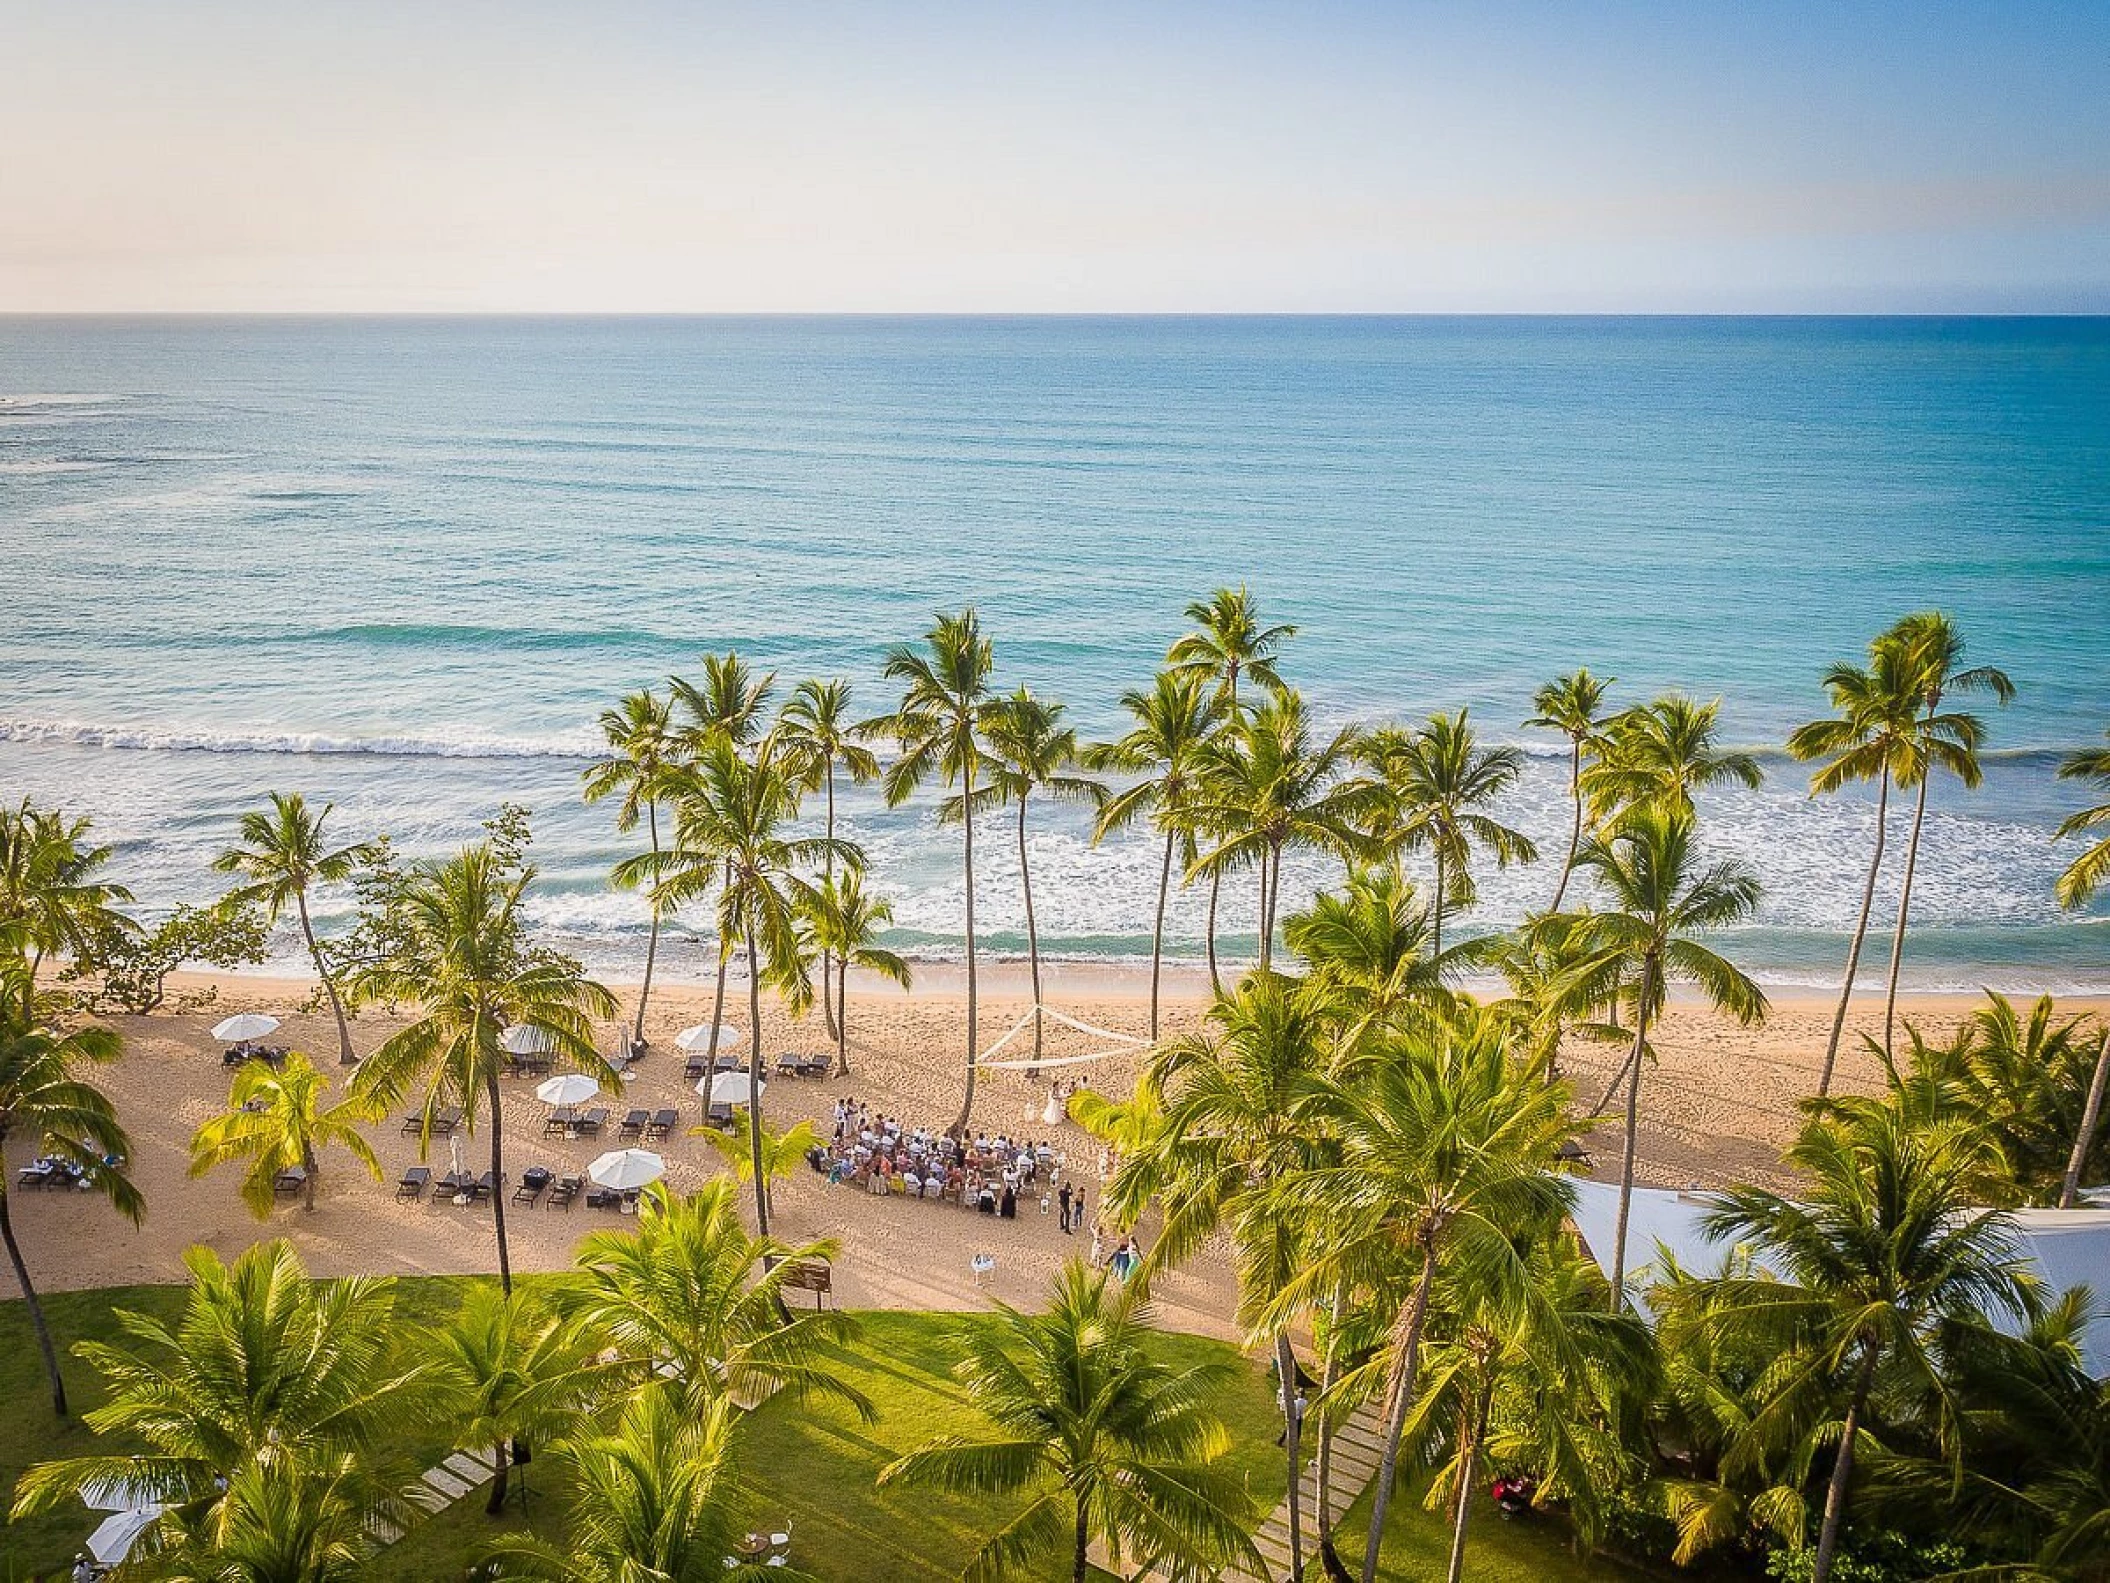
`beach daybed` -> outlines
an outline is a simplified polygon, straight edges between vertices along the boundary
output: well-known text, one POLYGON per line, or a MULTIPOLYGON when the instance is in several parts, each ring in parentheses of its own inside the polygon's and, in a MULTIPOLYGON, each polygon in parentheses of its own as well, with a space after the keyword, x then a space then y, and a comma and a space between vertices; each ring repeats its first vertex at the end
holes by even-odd
POLYGON ((306 1184, 307 1173, 303 1167, 294 1166, 280 1172, 273 1178, 273 1191, 275 1196, 296 1196, 306 1184))
POLYGON ((533 1203, 552 1180, 553 1174, 547 1167, 536 1166, 526 1169, 511 1198, 516 1203, 533 1203))
POLYGON ((583 1178, 577 1175, 568 1175, 559 1179, 550 1189, 543 1201, 543 1208, 548 1209, 564 1208, 568 1211, 583 1185, 583 1178))
MULTIPOLYGON (((463 1112, 460 1106, 450 1105, 433 1114, 431 1126, 431 1135, 438 1137, 448 1136, 457 1128, 462 1118, 463 1112)), ((404 1136, 415 1135, 424 1131, 424 1115, 422 1111, 413 1111, 406 1118, 401 1130, 404 1136)))
POLYGON ((678 1116, 674 1109, 660 1109, 652 1115, 645 1131, 645 1137, 651 1141, 663 1140, 669 1137, 677 1124, 678 1116))
POLYGON ((642 1109, 635 1109, 630 1111, 620 1124, 618 1130, 619 1141, 633 1142, 640 1139, 651 1119, 651 1113, 642 1109))
POLYGON ((421 1201, 425 1190, 431 1180, 431 1171, 429 1167, 419 1165, 407 1169, 398 1183, 395 1196, 399 1200, 421 1201))

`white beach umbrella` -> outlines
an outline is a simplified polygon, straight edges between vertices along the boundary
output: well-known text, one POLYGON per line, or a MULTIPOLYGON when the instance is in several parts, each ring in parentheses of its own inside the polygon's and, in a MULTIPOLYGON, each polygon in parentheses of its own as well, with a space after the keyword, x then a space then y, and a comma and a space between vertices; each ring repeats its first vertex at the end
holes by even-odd
MULTIPOLYGON (((747 1069, 735 1069, 716 1073, 699 1080, 696 1086, 696 1092, 707 1097, 709 1103, 739 1105, 748 1104, 750 1075, 747 1069)), ((766 1092, 767 1082, 762 1080, 756 1087, 756 1093, 766 1092)))
POLYGON ((265 1037, 280 1027, 278 1018, 262 1013, 244 1013, 231 1016, 216 1024, 211 1031, 213 1039, 225 1042, 238 1042, 265 1037))
POLYGON ((151 1504, 142 1508, 116 1512, 105 1519, 90 1536, 87 1545, 90 1556, 100 1565, 113 1566, 125 1559, 141 1535, 162 1514, 163 1506, 151 1504))
POLYGON ((518 1025, 506 1028, 500 1038, 500 1046, 507 1053, 520 1056, 529 1056, 549 1053, 554 1047, 554 1039, 547 1030, 529 1025, 518 1025))
POLYGON ((599 1092, 599 1085, 592 1077, 579 1073, 566 1073, 554 1076, 537 1085, 535 1092, 537 1098, 553 1106, 569 1106, 584 1102, 599 1092))
POLYGON ((92 1479, 81 1486, 80 1493, 83 1502, 90 1510, 111 1513, 145 1509, 152 1503, 132 1480, 120 1478, 92 1479))
POLYGON ((659 1179, 666 1166, 660 1155, 651 1151, 632 1148, 613 1151, 601 1155, 589 1165, 587 1174, 592 1181, 602 1187, 625 1191, 641 1188, 659 1179))
MULTIPOLYGON (((711 1024, 698 1024, 682 1029, 675 1041, 678 1048, 689 1053, 708 1050, 711 1045, 711 1024)), ((745 1038, 744 1030, 734 1025, 720 1023, 718 1027, 717 1049, 722 1050, 738 1047, 745 1038)))

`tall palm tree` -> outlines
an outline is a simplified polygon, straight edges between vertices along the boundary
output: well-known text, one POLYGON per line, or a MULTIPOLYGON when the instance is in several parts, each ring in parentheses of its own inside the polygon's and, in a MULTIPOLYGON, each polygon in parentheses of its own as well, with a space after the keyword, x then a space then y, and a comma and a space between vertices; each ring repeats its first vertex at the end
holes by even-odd
MULTIPOLYGON (((1250 592, 1242 585, 1238 589, 1220 588, 1207 599, 1190 603, 1185 613, 1196 629, 1173 641, 1166 658, 1174 673, 1214 682, 1220 727, 1233 723, 1241 713, 1240 682, 1243 677, 1270 695, 1286 689, 1278 669, 1277 651, 1297 630, 1291 625, 1263 626, 1250 592)), ((1213 991, 1222 994, 1216 954, 1216 926, 1222 871, 1211 872, 1205 945, 1213 991)))
POLYGON ((1638 1132, 1640 1081, 1651 1021, 1662 1009, 1672 982, 1695 985, 1713 1007, 1748 1026, 1762 1021, 1769 1008, 1764 994, 1746 974, 1700 942, 1704 933, 1747 920, 1757 908, 1761 887, 1754 872, 1734 859, 1699 868, 1693 815, 1676 808, 1644 803, 1631 806, 1610 833, 1588 841, 1577 866, 1590 872, 1604 895, 1603 909, 1579 916, 1577 926, 1594 955, 1583 974, 1616 970, 1633 1017, 1634 1035, 1628 1062, 1621 1191, 1611 1277, 1615 1308, 1625 1301, 1623 1281, 1638 1132))
POLYGON ((1872 643, 1868 668, 1840 662, 1827 669, 1823 682, 1837 713, 1797 728, 1787 739, 1788 751, 1800 760, 1826 760, 1811 777, 1811 795, 1831 794, 1852 781, 1878 781, 1874 843, 1818 1087, 1818 1097, 1828 1096, 1886 845, 1888 796, 1893 783, 1909 784, 1914 773, 1918 701, 1905 667, 1906 655, 1901 645, 1872 643))
POLYGON ((1547 1169, 1561 1143, 1574 1135, 1564 1086, 1550 1084, 1508 1052, 1505 1024, 1487 1013, 1466 1009, 1454 1016, 1419 1019, 1405 1034, 1379 1041, 1348 1068, 1324 1103, 1340 1144, 1339 1155, 1281 1173, 1269 1194, 1283 1209, 1334 1228, 1276 1298, 1275 1317, 1298 1300, 1361 1279, 1373 1266, 1390 1268, 1411 1283, 1411 1297, 1400 1304, 1379 1354, 1386 1408, 1380 1465, 1361 1573, 1362 1583, 1373 1583, 1407 1418, 1416 1398, 1423 1341, 1438 1273, 1446 1267, 1472 1268, 1485 1280, 1525 1281, 1511 1229, 1565 1214, 1571 1190, 1547 1169))
POLYGON ((295 1168, 302 1172, 305 1209, 314 1211, 320 1174, 319 1157, 324 1147, 342 1146, 364 1165, 376 1182, 382 1179, 380 1164, 356 1123, 369 1117, 364 1106, 350 1096, 333 1105, 327 1102, 328 1081, 304 1053, 290 1052, 278 1070, 262 1062, 244 1062, 233 1078, 226 1112, 204 1123, 193 1136, 189 1175, 196 1178, 223 1164, 246 1160, 248 1166, 239 1189, 242 1200, 259 1220, 267 1219, 275 1201, 277 1178, 295 1168))
MULTIPOLYGON (((847 976, 852 967, 871 971, 908 990, 913 979, 910 965, 903 957, 876 944, 880 932, 893 924, 893 905, 883 897, 866 895, 859 871, 850 867, 824 883, 802 909, 803 922, 813 942, 822 949, 824 974, 832 961, 835 975, 831 1021, 837 1044, 837 1075, 848 1075, 847 1046, 847 976)), ((825 978, 821 987, 825 1003, 829 988, 825 978)))
POLYGON ((85 817, 68 821, 60 811, 37 809, 26 797, 14 808, 0 807, 0 934, 12 937, 7 949, 23 956, 33 971, 17 988, 27 1010, 34 996, 35 970, 45 956, 60 952, 79 960, 91 957, 101 941, 135 927, 117 908, 133 900, 129 889, 100 877, 114 848, 91 844, 92 822, 85 817))
MULTIPOLYGON (((650 849, 655 856, 661 851, 657 813, 670 769, 680 761, 680 745, 673 725, 672 698, 656 696, 649 688, 625 696, 616 707, 603 712, 598 723, 612 756, 596 762, 584 772, 583 799, 590 804, 618 796, 616 828, 623 833, 635 829, 641 816, 647 824, 650 849)), ((642 1043, 661 921, 661 909, 655 900, 651 908, 647 955, 634 1025, 634 1038, 642 1043)))
POLYGON ((1379 840, 1396 852, 1428 848, 1435 862, 1435 884, 1429 900, 1432 955, 1441 962, 1443 916, 1452 902, 1468 907, 1476 897, 1470 866, 1475 844, 1494 854, 1498 866, 1536 860, 1536 848, 1529 838, 1482 811, 1514 786, 1525 767, 1521 750, 1510 746, 1480 747, 1465 709, 1454 715, 1434 714, 1420 730, 1373 732, 1363 743, 1364 756, 1380 777, 1382 792, 1374 811, 1379 840))
MULTIPOLYGON (((741 942, 747 962, 750 1011, 749 1109, 759 1119, 764 1063, 760 993, 765 973, 801 1005, 810 993, 810 980, 798 926, 800 915, 814 905, 818 892, 799 871, 831 857, 861 868, 862 856, 854 846, 835 838, 800 838, 787 833, 796 812, 797 788, 766 743, 754 759, 743 758, 730 740, 721 736, 707 743, 699 759, 671 782, 678 826, 674 853, 662 861, 633 860, 640 878, 655 872, 654 894, 675 905, 714 882, 718 885, 717 928, 721 940, 741 942), (700 861, 682 860, 693 852, 700 861)), ((756 1201, 758 1231, 768 1234, 768 1205, 757 1158, 756 1201)))
MULTIPOLYGON (((972 797, 974 812, 1016 805, 1016 836, 1029 949, 1029 969, 1034 1001, 1034 1069, 1043 1055, 1040 963, 1027 840, 1027 807, 1035 792, 1057 799, 1101 803, 1105 790, 1095 780, 1068 772, 1081 761, 1075 730, 1061 724, 1064 706, 1022 688, 991 703, 984 717, 987 781, 972 797)), ((964 791, 941 806, 941 817, 965 822, 970 800, 964 791)))
POLYGON ((1351 726, 1317 742, 1302 697, 1291 689, 1232 719, 1204 751, 1193 805, 1195 819, 1217 843, 1191 865, 1190 875, 1251 868, 1259 875, 1258 960, 1263 971, 1270 967, 1283 854, 1292 848, 1328 851, 1351 863, 1366 854, 1369 844, 1361 829, 1371 808, 1371 788, 1347 774, 1359 737, 1351 726))
POLYGON ((739 1477, 732 1405, 722 1399, 693 1410, 672 1386, 647 1388, 628 1398, 608 1430, 580 1434, 557 1448, 569 1471, 569 1520, 562 1543, 525 1535, 500 1540, 490 1551, 506 1575, 548 1579, 561 1583, 756 1583, 766 1579, 800 1579, 795 1569, 726 1564, 744 1530, 749 1497, 739 1477))
POLYGON ((1602 825, 1628 807, 1644 804, 1691 812, 1695 790, 1732 782, 1754 789, 1763 783, 1763 773, 1752 754, 1718 747, 1719 699, 1703 704, 1676 693, 1621 711, 1606 722, 1597 758, 1581 774, 1581 787, 1594 821, 1602 825))
POLYGON ((816 1396, 843 1402, 869 1419, 872 1408, 860 1392, 841 1379, 831 1356, 832 1345, 850 1333, 851 1322, 838 1311, 789 1310, 783 1300, 784 1285, 799 1263, 833 1258, 838 1245, 826 1239, 795 1246, 748 1234, 739 1221, 735 1184, 721 1176, 684 1199, 659 1182, 645 1191, 634 1230, 591 1232, 580 1242, 577 1258, 580 1281, 555 1290, 551 1298, 596 1344, 614 1349, 619 1371, 632 1385, 650 1388, 660 1365, 673 1365, 670 1378, 693 1409, 723 1397, 749 1406, 785 1389, 795 1400, 816 1396))
POLYGON ((1617 964, 1605 964, 1580 926, 1588 914, 1556 913, 1529 919, 1518 929, 1473 943, 1475 965, 1492 968, 1505 980, 1509 993, 1488 1003, 1489 1009, 1511 1023, 1527 1057, 1550 1081, 1557 1076, 1563 1039, 1572 1030, 1597 1039, 1624 1039, 1616 1020, 1597 1021, 1598 1014, 1616 1009, 1618 985, 1617 964))
POLYGON ((1430 911, 1419 899, 1413 886, 1395 866, 1356 866, 1341 892, 1320 892, 1309 910, 1288 916, 1282 929, 1287 949, 1303 959, 1314 977, 1339 989, 1358 1026, 1347 1042, 1353 1042, 1365 1029, 1388 1024, 1410 1006, 1440 1002, 1444 995, 1432 949, 1430 911))
POLYGON ((129 1310, 116 1312, 122 1342, 82 1341, 73 1349, 105 1379, 106 1400, 82 1416, 87 1426, 122 1449, 43 1463, 26 1471, 16 1489, 15 1516, 50 1510, 90 1487, 117 1484, 153 1501, 210 1510, 245 1468, 299 1470, 348 1452, 378 1459, 409 1417, 422 1409, 422 1365, 401 1362, 393 1281, 373 1276, 314 1282, 287 1241, 251 1245, 229 1266, 202 1245, 184 1255, 191 1287, 182 1315, 174 1324, 129 1310))
POLYGON ((1266 1340, 1275 1358, 1285 1427, 1293 1572, 1301 1577, 1300 1425, 1294 1406, 1297 1367, 1290 1335, 1296 1312, 1269 1313, 1280 1293, 1291 1284, 1308 1257, 1304 1227, 1265 1190, 1275 1178, 1314 1163, 1324 1145, 1322 1074, 1333 1059, 1338 1013, 1329 987, 1259 969, 1210 1009, 1208 1030, 1170 1040, 1153 1052, 1143 1077, 1162 1105, 1162 1120, 1124 1158, 1106 1189, 1106 1202, 1124 1222, 1134 1222, 1154 1197, 1163 1215, 1159 1238, 1149 1255, 1148 1270, 1183 1262, 1220 1228, 1230 1234, 1240 1284, 1239 1317, 1251 1333, 1266 1340))
POLYGON ((509 1295, 487 1285, 474 1285, 429 1350, 433 1413, 464 1446, 488 1446, 493 1450, 496 1472, 485 1509, 491 1515, 502 1513, 508 1494, 511 1446, 527 1440, 538 1444, 564 1435, 576 1425, 596 1386, 595 1371, 572 1331, 554 1314, 523 1294, 509 1295))
POLYGON ((1992 666, 1962 667, 1965 642, 1952 621, 1942 612, 1922 612, 1903 618, 1877 642, 1896 646, 1903 651, 1902 665, 1908 685, 1917 696, 1921 712, 1910 749, 1911 781, 1898 777, 1900 786, 1916 786, 1913 822, 1909 834, 1886 990, 1884 1051, 1891 1052, 1901 963, 1929 784, 1936 770, 1949 770, 1965 787, 1975 789, 1983 779, 1977 751, 1984 737, 1981 721, 1969 713, 1943 713, 1944 700, 1955 695, 1990 693, 2002 707, 2013 698, 2016 688, 2004 672, 1992 666))
POLYGON ((416 1004, 421 1014, 368 1056, 353 1082, 353 1096, 370 1111, 390 1109, 414 1088, 424 1088, 422 1145, 429 1145, 432 1117, 448 1103, 461 1105, 469 1130, 487 1124, 494 1189, 492 1197, 501 1286, 512 1291, 505 1213, 501 1074, 507 1064, 501 1038, 509 1027, 535 1028, 547 1039, 551 1052, 611 1088, 620 1080, 593 1043, 592 1021, 618 1014, 614 997, 573 963, 529 946, 519 908, 534 870, 513 867, 489 840, 442 862, 426 862, 413 868, 400 896, 399 940, 392 953, 361 968, 348 985, 354 1003, 416 1004))
MULTIPOLYGON (((2028 1314, 2036 1302, 2005 1213, 1968 1207, 1976 1147, 1959 1124, 1927 1128, 1895 1107, 1877 1106, 1814 1122, 1785 1157, 1809 1184, 1796 1203, 1757 1187, 1730 1188, 1704 1223, 1723 1242, 1749 1244, 1769 1274, 1728 1276, 1703 1284, 1705 1309, 1717 1325, 1734 1327, 1776 1352, 1775 1396, 1837 1391, 1846 1407, 1827 1484, 1812 1583, 1829 1583, 1872 1397, 1880 1379, 1931 1404, 1938 1421, 1954 1411, 1940 1361, 1944 1333, 1981 1328, 2000 1315, 2028 1314)), ((1940 1443, 1955 1445, 1960 1426, 1951 1420, 1937 1425, 1940 1443)))
POLYGON ((61 1031, 40 1019, 31 966, 20 958, 0 954, 0 1231, 37 1340, 51 1388, 54 1414, 62 1418, 69 1413, 64 1381, 46 1317, 19 1246, 10 1216, 9 1191, 17 1176, 5 1154, 10 1140, 25 1138, 42 1153, 61 1158, 83 1171, 90 1184, 136 1224, 143 1217, 144 1200, 121 1165, 132 1147, 108 1097, 78 1075, 82 1067, 114 1061, 122 1051, 121 1039, 113 1030, 92 1026, 61 1031))
MULTIPOLYGON (((836 831, 836 781, 838 765, 859 786, 875 780, 881 771, 878 757, 864 744, 862 727, 850 718, 851 690, 848 681, 808 679, 799 683, 779 711, 773 731, 779 757, 801 790, 825 792, 824 836, 833 841, 836 831)), ((830 1037, 838 1037, 836 1009, 823 994, 824 1022, 830 1037)), ((822 945, 822 983, 827 984, 833 959, 832 946, 822 945)), ((833 849, 824 861, 824 881, 834 880, 833 849)))
MULTIPOLYGON (((2110 1085, 2110 1023, 2106 1023, 2061 1193, 2059 1207, 2071 1208, 2103 1109, 2106 1085, 2110 1085)), ((2091 901, 2106 878, 2110 878, 2110 835, 2097 840, 2062 872, 2055 891, 2061 906, 2078 909, 2091 901)), ((2110 789, 2110 747, 2078 750, 2066 756, 2059 768, 2060 779, 2083 779, 2110 789)), ((2070 816, 2059 825, 2055 839, 2110 827, 2110 803, 2103 803, 2070 816)))
POLYGON ((271 793, 268 809, 251 810, 240 818, 238 843, 217 855, 212 866, 216 872, 244 877, 249 882, 231 893, 230 900, 242 905, 261 905, 268 921, 275 923, 290 906, 295 912, 307 952, 333 1013, 340 1038, 340 1065, 356 1063, 343 1001, 314 934, 308 908, 309 891, 316 884, 338 884, 350 879, 368 850, 360 844, 329 850, 322 829, 334 807, 330 803, 311 813, 301 794, 271 793))
POLYGON ((1126 691, 1119 701, 1135 723, 1126 736, 1088 750, 1087 762, 1095 769, 1144 777, 1105 798, 1095 823, 1094 844, 1147 814, 1164 838, 1152 940, 1150 1038, 1155 1042, 1159 1029, 1159 1001, 1165 915, 1176 849, 1183 853, 1183 869, 1191 866, 1198 852, 1187 809, 1204 748, 1223 718, 1210 677, 1168 669, 1158 675, 1150 692, 1126 691))
POLYGON ((1605 724, 1602 708, 1606 692, 1615 678, 1596 679, 1585 667, 1555 679, 1540 688, 1534 698, 1535 715, 1524 722, 1526 726, 1560 731, 1569 740, 1571 752, 1570 794, 1573 805, 1570 842, 1553 899, 1546 910, 1550 913, 1559 913, 1578 853, 1585 826, 1584 757, 1599 743, 1605 724))
POLYGON ((1214 1572, 1233 1558, 1264 1566, 1245 1529, 1255 1514, 1242 1483, 1220 1464, 1229 1436, 1206 1405, 1207 1394, 1228 1376, 1224 1365, 1211 1363, 1180 1369, 1153 1360, 1144 1345, 1155 1327, 1140 1290, 1071 1259, 1056 1277, 1046 1312, 1031 1315, 1000 1303, 995 1319, 959 1333, 956 1375, 968 1398, 996 1427, 994 1439, 947 1433, 881 1469, 879 1484, 926 1485, 975 1496, 1031 1494, 1030 1502, 981 1547, 963 1575, 973 1581, 1024 1572, 1044 1576, 1049 1552, 1067 1547, 1072 1583, 1084 1583, 1092 1540, 1104 1540, 1117 1567, 1169 1558, 1214 1572))
MULTIPOLYGON (((901 754, 884 772, 882 784, 888 805, 896 808, 933 775, 972 804, 978 775, 984 768, 983 734, 993 667, 993 644, 982 635, 977 615, 971 607, 954 616, 940 616, 926 635, 924 650, 899 645, 889 651, 881 674, 904 687, 898 711, 868 723, 867 731, 897 741, 901 754)), ((962 824, 967 982, 965 1083, 962 1106, 952 1131, 964 1133, 972 1111, 977 1073, 977 966, 975 933, 974 820, 966 817, 962 824)))
POLYGON ((760 1179, 768 1195, 774 1182, 793 1173, 822 1141, 813 1121, 801 1121, 784 1131, 773 1131, 763 1124, 759 1140, 751 1111, 743 1110, 736 1114, 730 1132, 711 1125, 689 1129, 725 1160, 737 1182, 750 1183, 760 1179))

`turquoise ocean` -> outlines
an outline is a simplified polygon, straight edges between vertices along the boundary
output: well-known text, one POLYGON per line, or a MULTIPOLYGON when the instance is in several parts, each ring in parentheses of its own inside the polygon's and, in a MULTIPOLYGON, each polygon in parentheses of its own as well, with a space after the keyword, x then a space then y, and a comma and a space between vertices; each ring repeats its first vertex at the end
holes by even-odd
MULTIPOLYGON (((1484 734, 1534 750, 1511 815, 1554 852, 1565 828, 1560 744, 1520 728, 1537 683, 1585 663, 1632 701, 1673 686, 1723 701, 1728 737, 1767 752, 1767 785, 1705 799, 1709 843, 1755 863, 1768 886, 1763 920, 1731 943, 1769 981, 1835 984, 1872 826, 1868 798, 1812 800, 1776 744, 1823 706, 1818 675, 1904 611, 1943 607, 2022 693, 1988 718, 1993 752, 1980 790, 1939 789, 1929 817, 1907 968, 1919 988, 2110 986, 2110 920, 2058 913, 2051 827, 2086 794, 2053 778, 2058 754, 2110 726, 2110 320, 1220 318, 0 319, 0 790, 93 814, 147 911, 211 894, 207 860, 268 788, 334 801, 344 837, 387 832, 413 852, 458 844, 504 799, 535 810, 538 926, 609 973, 636 974, 644 913, 604 879, 629 842, 576 796, 602 706, 730 646, 784 678, 844 674, 876 714, 882 651, 971 601, 994 636, 1001 679, 1062 698, 1087 737, 1115 728, 1117 693, 1146 680, 1194 596, 1241 581, 1297 633, 1284 668, 1329 719, 1385 719, 1468 705, 1484 734)), ((1094 848, 1077 813, 1047 809, 1032 838, 1039 920, 1054 955, 1123 961, 1147 953, 1155 854, 1135 840, 1094 848)), ((843 805, 915 952, 941 958, 959 950, 957 839, 925 801, 892 812, 861 791, 843 805)), ((978 894, 995 951, 1023 946, 1015 867, 994 829, 978 894)), ((1555 877, 1544 865, 1485 876, 1480 921, 1501 924, 1546 899, 1555 877)), ((677 928, 675 970, 702 973, 707 923, 677 928)), ((1185 898, 1171 925, 1177 955, 1198 954, 1200 905, 1185 898)), ((1249 901, 1227 891, 1226 929, 1250 942, 1249 901)))

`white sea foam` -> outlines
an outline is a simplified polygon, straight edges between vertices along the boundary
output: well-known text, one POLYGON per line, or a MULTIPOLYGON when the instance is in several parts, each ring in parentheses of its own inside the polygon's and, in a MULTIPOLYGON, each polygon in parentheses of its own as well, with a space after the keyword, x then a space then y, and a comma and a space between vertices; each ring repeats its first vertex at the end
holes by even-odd
POLYGON ((584 732, 543 737, 509 737, 476 733, 357 736, 310 732, 280 732, 252 729, 171 729, 90 723, 74 720, 0 719, 0 742, 64 745, 142 751, 483 759, 506 758, 588 759, 599 756, 592 737, 584 732))

